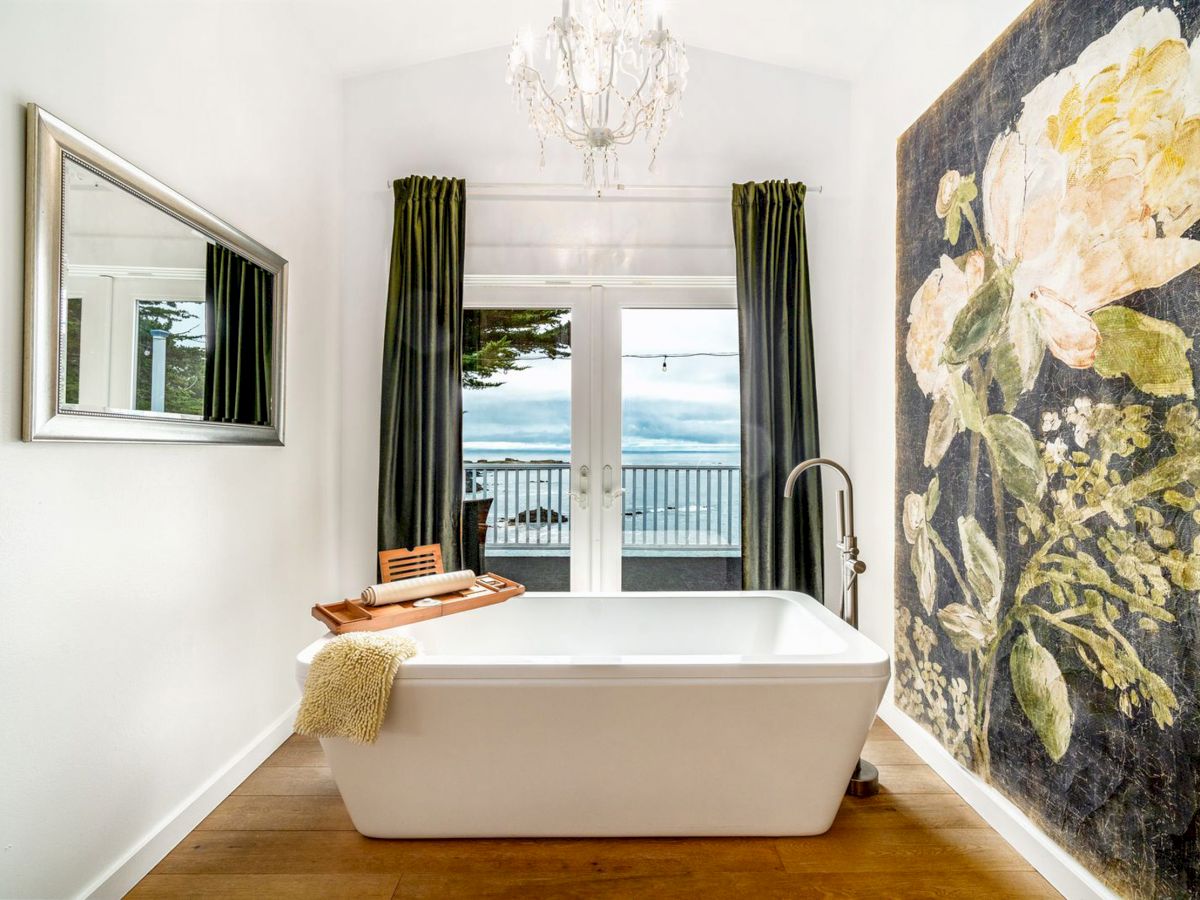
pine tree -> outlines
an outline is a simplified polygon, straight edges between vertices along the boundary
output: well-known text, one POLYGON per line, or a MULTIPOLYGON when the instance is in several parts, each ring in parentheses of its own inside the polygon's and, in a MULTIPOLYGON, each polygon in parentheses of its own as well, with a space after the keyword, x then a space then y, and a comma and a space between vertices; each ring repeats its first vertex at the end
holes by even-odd
POLYGON ((137 347, 136 410, 150 410, 152 343, 151 330, 167 330, 164 412, 203 416, 206 358, 203 303, 194 302, 159 301, 140 301, 138 305, 137 328, 137 347), (176 331, 180 324, 189 326, 185 332, 176 331))
POLYGON ((529 367, 522 362, 534 358, 557 359, 570 357, 570 334, 569 311, 560 309, 470 309, 465 311, 464 326, 462 381, 464 389, 483 389, 501 386, 504 382, 497 378, 509 372, 521 371, 529 367))

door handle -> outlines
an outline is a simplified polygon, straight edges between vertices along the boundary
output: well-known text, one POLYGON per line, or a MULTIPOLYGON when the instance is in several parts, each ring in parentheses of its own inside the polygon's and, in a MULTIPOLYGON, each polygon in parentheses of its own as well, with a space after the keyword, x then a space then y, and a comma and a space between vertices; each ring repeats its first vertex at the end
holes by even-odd
POLYGON ((578 491, 572 490, 568 490, 568 497, 575 502, 582 511, 588 509, 588 480, 590 472, 587 464, 579 467, 578 478, 578 491))
POLYGON ((604 465, 602 472, 602 487, 604 508, 608 509, 612 508, 614 500, 624 495, 625 491, 622 487, 613 488, 613 467, 610 465, 604 465))

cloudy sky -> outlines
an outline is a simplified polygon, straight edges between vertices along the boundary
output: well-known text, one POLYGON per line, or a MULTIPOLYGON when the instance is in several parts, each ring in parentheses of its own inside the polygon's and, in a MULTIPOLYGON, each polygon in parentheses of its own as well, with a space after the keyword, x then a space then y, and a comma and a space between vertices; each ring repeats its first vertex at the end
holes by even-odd
MULTIPOLYGON (((737 357, 668 358, 665 373, 661 356, 649 359, 623 358, 623 448, 625 452, 737 452, 739 437, 739 382, 737 357)), ((565 453, 570 437, 570 360, 532 360, 525 371, 506 374, 503 387, 464 392, 464 448, 469 459, 477 452, 502 450, 512 457, 538 456, 551 449, 565 453)), ((736 310, 625 310, 622 318, 623 354, 659 354, 737 351, 736 310)))

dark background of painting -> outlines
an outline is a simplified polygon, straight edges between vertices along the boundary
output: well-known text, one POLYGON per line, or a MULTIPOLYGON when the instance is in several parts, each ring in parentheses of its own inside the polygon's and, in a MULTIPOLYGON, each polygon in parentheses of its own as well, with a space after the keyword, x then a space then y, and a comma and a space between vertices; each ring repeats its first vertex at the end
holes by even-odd
MULTIPOLYGON (((1051 836, 1117 889, 1154 897, 1200 896, 1200 707, 1200 598, 1180 592, 1168 606, 1180 619, 1150 636, 1121 623, 1146 665, 1165 679, 1181 702, 1175 725, 1161 732, 1145 707, 1128 720, 1117 712, 1115 694, 1105 690, 1074 654, 1041 631, 1038 636, 1053 649, 1069 686, 1076 723, 1069 751, 1057 765, 1050 760, 1013 696, 1006 660, 1012 636, 1005 641, 995 682, 990 735, 994 783, 1045 828, 1051 836)), ((901 523, 901 503, 907 492, 924 492, 933 473, 922 464, 930 401, 922 395, 904 357, 910 299, 944 254, 956 255, 974 246, 966 225, 957 248, 949 249, 933 207, 939 179, 949 168, 980 177, 993 139, 1019 118, 1022 97, 1045 77, 1073 63, 1083 49, 1143 3, 1087 0, 1044 0, 1032 7, 902 136, 898 144, 897 271, 897 500, 895 511, 897 602, 923 618, 901 523)), ((1092 372, 1072 370, 1047 355, 1036 386, 1022 398, 1014 413, 1037 431, 1042 409, 1059 410, 1081 395, 1099 402, 1150 404, 1158 420, 1179 398, 1157 401, 1137 391, 1126 379, 1101 379, 1092 372)), ((1176 323, 1194 338, 1200 331, 1200 272, 1194 269, 1160 289, 1128 297, 1120 303, 1176 323)), ((933 525, 959 559, 956 516, 965 507, 968 437, 958 436, 939 468, 942 499, 933 525)), ((949 676, 967 677, 966 657, 952 648, 934 617, 924 617, 942 639, 934 652, 949 676)), ((1015 502, 1009 501, 1009 569, 1005 597, 1010 601, 1020 567, 1030 553, 1016 543, 1015 502)), ((1200 29, 1200 0, 1185 0, 1172 8, 1189 42, 1200 29)), ((981 462, 978 519, 992 535, 989 473, 986 458, 981 462)), ((1197 531, 1190 519, 1169 507, 1159 507, 1186 548, 1197 531)), ((1140 472, 1152 465, 1162 448, 1157 440, 1147 451, 1128 458, 1128 467, 1140 472)), ((944 568, 939 571, 939 606, 953 601, 944 568)), ((1190 354, 1194 372, 1200 369, 1200 349, 1190 354)), ((983 227, 981 205, 974 207, 983 227)))

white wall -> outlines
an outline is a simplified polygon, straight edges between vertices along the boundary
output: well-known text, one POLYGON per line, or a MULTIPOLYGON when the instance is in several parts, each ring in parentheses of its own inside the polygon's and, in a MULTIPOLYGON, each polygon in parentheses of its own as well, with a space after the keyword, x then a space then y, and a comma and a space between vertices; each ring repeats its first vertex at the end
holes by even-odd
MULTIPOLYGON (((853 411, 850 422, 850 462, 856 481, 857 526, 862 554, 870 569, 861 579, 860 622, 863 632, 892 653, 894 614, 893 567, 894 558, 895 424, 896 140, 1023 10, 1028 0, 994 0, 988 3, 965 3, 946 8, 936 22, 923 15, 906 19, 888 41, 871 54, 871 64, 854 83, 851 152, 856 185, 852 229, 857 250, 848 326, 851 336, 849 398, 853 411)), ((924 443, 924 433, 910 439, 924 443)))
MULTIPOLYGON (((392 215, 390 179, 414 173, 464 177, 470 182, 581 182, 582 161, 577 152, 548 142, 546 169, 538 171, 536 140, 503 80, 506 47, 354 79, 346 83, 344 99, 345 223, 342 426, 349 439, 343 453, 341 579, 347 590, 370 578, 374 568, 380 364, 392 215)), ((825 188, 807 202, 823 452, 844 456, 848 431, 845 405, 838 402, 845 389, 845 332, 840 323, 852 282, 848 148, 850 84, 692 48, 685 109, 663 143, 656 174, 647 173, 645 152, 637 144, 622 155, 619 181, 634 184, 720 184, 785 177, 825 188)), ((729 201, 707 204, 469 200, 467 271, 474 274, 734 274, 729 201)))
POLYGON ((292 654, 320 630, 306 615, 312 601, 335 595, 337 412, 339 90, 292 31, 285 11, 264 3, 7 2, 0 4, 0 295, 0 360, 0 733, 0 897, 64 897, 85 890, 288 709, 296 698, 292 654), (24 108, 34 101, 290 259, 288 442, 286 448, 24 444, 20 442, 24 108))

